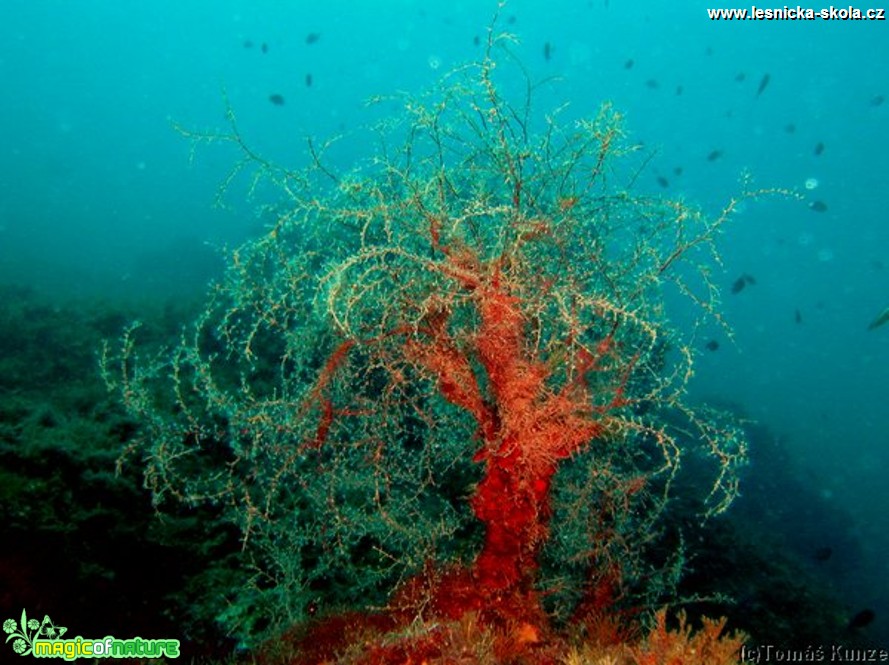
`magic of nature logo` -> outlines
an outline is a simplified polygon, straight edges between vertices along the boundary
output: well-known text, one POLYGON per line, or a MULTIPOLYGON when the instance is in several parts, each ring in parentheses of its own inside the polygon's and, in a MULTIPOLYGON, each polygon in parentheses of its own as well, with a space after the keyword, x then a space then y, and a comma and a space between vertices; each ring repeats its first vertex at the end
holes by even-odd
POLYGON ((6 643, 12 642, 12 648, 15 653, 24 656, 30 655, 39 658, 61 658, 69 662, 80 658, 177 658, 180 653, 180 642, 175 639, 146 639, 138 637, 124 639, 108 636, 98 639, 85 638, 78 636, 72 639, 64 639, 68 629, 57 625, 46 614, 42 621, 28 618, 24 608, 20 620, 8 619, 3 622, 3 631, 7 634, 6 643))

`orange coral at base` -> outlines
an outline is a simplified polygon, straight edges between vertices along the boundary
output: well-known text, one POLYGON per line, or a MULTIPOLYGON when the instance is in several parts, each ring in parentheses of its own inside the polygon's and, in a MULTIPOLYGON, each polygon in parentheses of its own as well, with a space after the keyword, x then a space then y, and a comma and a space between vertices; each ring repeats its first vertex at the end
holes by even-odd
POLYGON ((392 608, 388 613, 368 614, 351 613, 330 617, 302 627, 265 648, 259 660, 270 665, 453 665, 571 665, 594 664, 627 665, 733 665, 739 662, 743 634, 724 634, 726 620, 703 620, 701 629, 694 632, 683 611, 677 614, 675 630, 668 628, 667 611, 657 612, 647 633, 637 624, 630 625, 621 617, 600 613, 557 632, 541 612, 536 598, 523 599, 519 595, 491 600, 492 605, 485 605, 467 570, 454 570, 433 581, 426 574, 409 581, 394 597, 392 608))

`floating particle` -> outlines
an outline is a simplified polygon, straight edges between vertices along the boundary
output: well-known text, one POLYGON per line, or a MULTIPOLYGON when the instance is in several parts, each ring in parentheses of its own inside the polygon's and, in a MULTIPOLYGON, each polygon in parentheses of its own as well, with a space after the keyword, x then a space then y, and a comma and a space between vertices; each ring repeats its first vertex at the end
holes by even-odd
POLYGON ((811 177, 806 179, 804 185, 806 190, 813 190, 817 188, 820 184, 817 178, 811 177))
POLYGON ((280 94, 274 93, 276 94, 270 94, 268 98, 270 102, 274 105, 279 106, 283 106, 285 103, 285 98, 280 94))
POLYGON ((313 84, 313 77, 311 73, 307 73, 305 76, 305 83, 306 87, 311 87, 313 84))
POLYGON ((634 64, 635 64, 633 59, 627 59, 624 64, 624 69, 629 70, 633 68, 634 64))
POLYGON ((813 151, 815 156, 820 156, 824 151, 825 147, 823 142, 818 142, 815 146, 813 151))
POLYGON ((740 73, 736 74, 734 78, 735 82, 741 83, 742 82, 746 80, 746 74, 743 72, 738 72, 740 73))
POLYGON ((677 85, 675 92, 675 93, 677 96, 681 96, 683 92, 683 86, 681 85, 677 85))
POLYGON ((794 134, 796 130, 796 127, 794 123, 789 123, 784 126, 784 131, 789 134, 794 134))
POLYGON ((658 176, 656 179, 659 185, 663 188, 665 188, 669 187, 669 182, 666 178, 662 176, 658 176))
POLYGON ((823 248, 818 251, 816 256, 820 262, 829 262, 833 260, 835 256, 834 251, 829 248, 823 248))
POLYGON ((819 201, 814 201, 809 204, 809 207, 812 211, 822 213, 828 211, 828 207, 823 201, 817 200, 819 201))
POLYGON ((546 61, 550 60, 552 56, 552 48, 551 43, 547 41, 544 45, 543 50, 543 54, 546 61))
POLYGON ((655 79, 648 79, 645 84, 649 89, 655 89, 659 88, 659 82, 655 79))
POLYGON ((263 42, 261 45, 261 52, 264 54, 268 53, 269 48, 267 43, 263 42))
POLYGON ((254 42, 253 44, 252 40, 247 39, 243 41, 243 47, 247 49, 252 49, 254 46, 254 42))
POLYGON ((799 309, 795 309, 794 318, 795 323, 797 324, 801 324, 803 320, 802 317, 801 313, 799 309))
POLYGON ((683 167, 681 166, 675 166, 673 169, 673 173, 677 176, 681 176, 683 172, 683 167))
POLYGON ((309 32, 305 38, 305 44, 310 45, 317 43, 321 37, 321 33, 309 32))
POLYGON ((481 42, 480 36, 476 35, 473 38, 473 45, 475 46, 479 46, 481 42))
POLYGON ((757 89, 756 98, 760 96, 768 86, 770 82, 770 74, 766 73, 762 78, 757 89))
POLYGON ((882 95, 876 95, 870 99, 870 107, 878 107, 882 105, 885 101, 885 97, 882 95))
POLYGON ((711 162, 715 161, 723 156, 723 151, 719 149, 715 149, 708 154, 706 159, 711 162))
POLYGON ((705 348, 710 351, 713 352, 717 351, 719 349, 719 345, 718 341, 714 340, 710 340, 705 344, 705 348))

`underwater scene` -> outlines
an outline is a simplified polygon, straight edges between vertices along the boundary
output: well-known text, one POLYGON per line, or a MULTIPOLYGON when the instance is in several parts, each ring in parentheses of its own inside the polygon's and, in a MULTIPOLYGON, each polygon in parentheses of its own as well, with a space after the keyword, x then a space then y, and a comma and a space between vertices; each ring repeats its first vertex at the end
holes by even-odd
POLYGON ((4 663, 37 657, 79 661, 402 665, 439 664, 624 665, 889 661, 889 109, 889 38, 884 8, 874 5, 746 6, 648 0, 394 0, 141 2, 6 0, 0 29, 0 458, 0 608, 4 663))

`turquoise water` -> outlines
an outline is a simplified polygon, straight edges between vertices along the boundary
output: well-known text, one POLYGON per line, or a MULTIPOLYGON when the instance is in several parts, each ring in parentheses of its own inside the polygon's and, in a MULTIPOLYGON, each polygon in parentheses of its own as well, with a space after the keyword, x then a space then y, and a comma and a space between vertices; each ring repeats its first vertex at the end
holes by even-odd
MULTIPOLYGON (((873 628, 886 634, 889 470, 889 325, 868 331, 868 324, 889 304, 889 227, 884 206, 889 176, 889 45, 886 22, 719 22, 709 20, 702 2, 511 2, 501 9, 498 28, 516 34, 514 53, 541 86, 535 102, 542 110, 568 100, 571 114, 590 115, 607 99, 625 114, 630 138, 655 154, 638 184, 640 191, 681 196, 715 212, 740 189, 739 178, 749 172, 759 186, 794 189, 801 197, 750 202, 722 239, 724 265, 716 274, 734 341, 718 328, 702 330, 694 398, 731 404, 770 430, 790 459, 788 470, 812 493, 808 510, 794 510, 782 524, 791 547, 834 552, 826 565, 835 584, 846 591, 850 614, 869 606, 878 614, 873 628), (842 547, 850 533, 862 554, 844 559, 842 547), (843 534, 822 514, 843 514, 843 534), (732 287, 743 274, 753 277, 734 293, 732 287)), ((216 249, 249 238, 268 222, 245 196, 246 182, 232 187, 222 208, 212 205, 237 153, 227 149, 192 148, 171 123, 197 131, 224 128, 226 95, 250 144, 274 161, 298 167, 308 160, 305 137, 347 136, 333 158, 343 165, 368 154, 347 138, 369 119, 364 103, 372 95, 419 91, 450 69, 481 56, 495 4, 486 2, 143 2, 6 0, 0 25, 0 132, 0 282, 33 285, 63 301, 96 294, 121 298, 198 291, 221 269, 216 249)), ((769 501, 778 507, 793 502, 771 485, 769 501)), ((384 114, 398 109, 394 100, 369 113, 384 114)))

